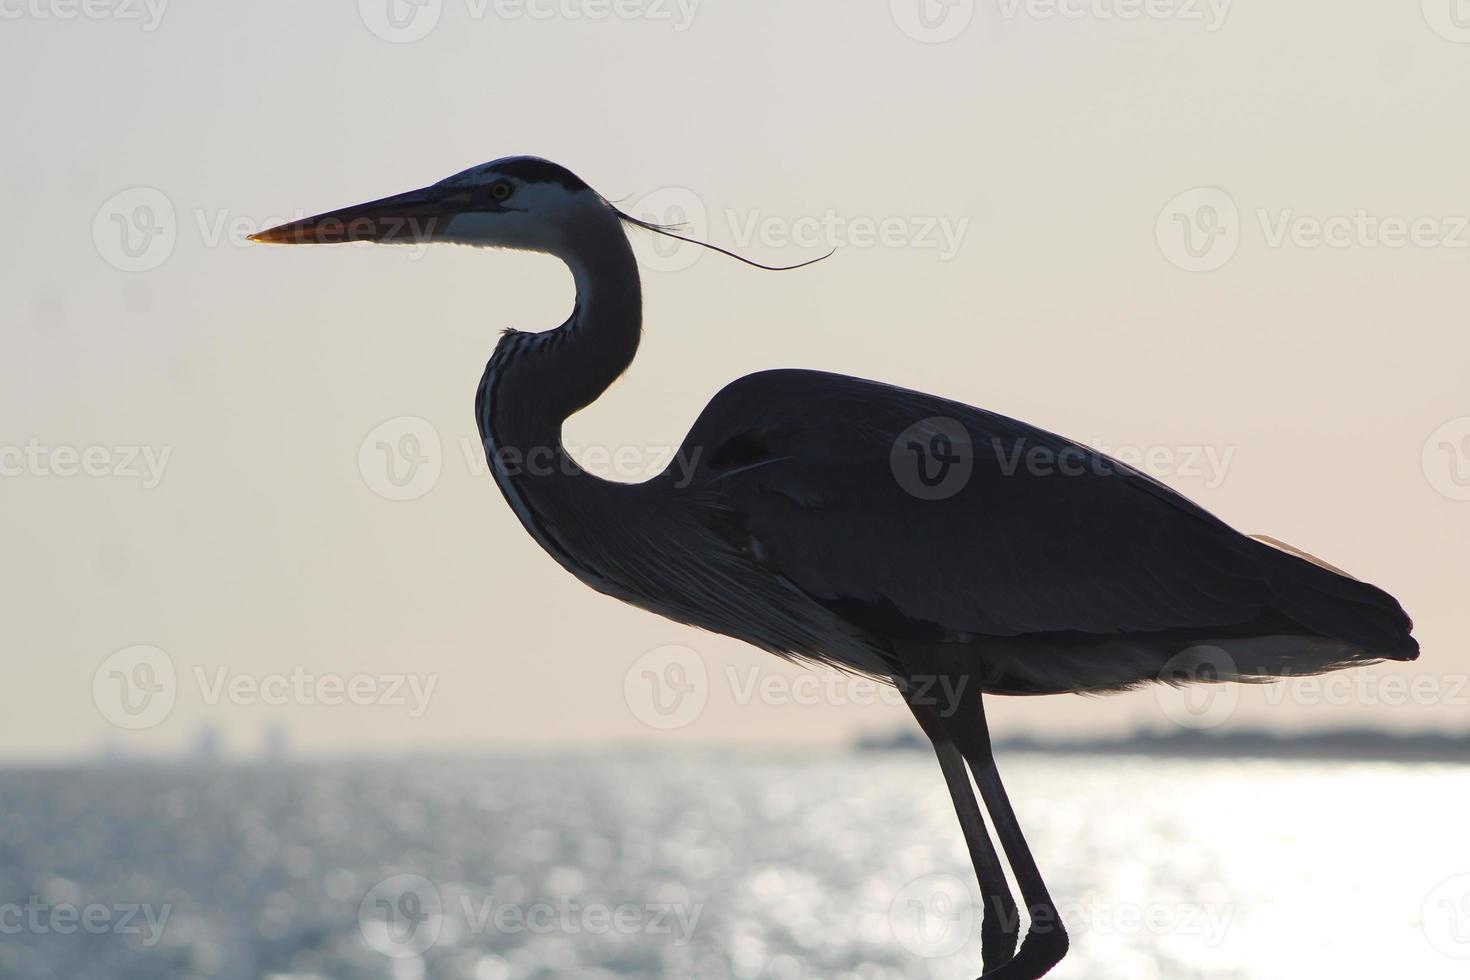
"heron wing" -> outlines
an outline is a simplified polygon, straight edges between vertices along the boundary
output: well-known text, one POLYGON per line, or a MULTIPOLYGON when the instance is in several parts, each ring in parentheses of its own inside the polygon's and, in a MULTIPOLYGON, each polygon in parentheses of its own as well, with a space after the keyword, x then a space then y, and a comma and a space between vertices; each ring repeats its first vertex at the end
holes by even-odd
POLYGON ((1240 625, 1254 621, 1270 604, 1274 593, 1253 542, 1162 484, 1093 450, 1009 418, 925 394, 839 375, 789 369, 748 376, 718 393, 685 442, 686 459, 699 454, 698 477, 725 509, 723 532, 805 593, 866 627, 891 636, 969 634, 1003 637, 1060 632, 1099 634, 1240 625))

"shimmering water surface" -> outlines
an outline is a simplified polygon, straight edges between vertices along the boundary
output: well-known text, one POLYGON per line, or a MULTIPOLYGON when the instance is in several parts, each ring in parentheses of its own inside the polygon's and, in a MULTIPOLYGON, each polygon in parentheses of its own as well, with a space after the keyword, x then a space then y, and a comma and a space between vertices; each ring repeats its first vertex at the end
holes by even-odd
MULTIPOLYGON (((712 977, 845 980, 974 978, 980 962, 968 863, 944 787, 930 756, 918 753, 762 756, 672 753, 214 767, 132 767, 0 773, 0 976, 32 978, 357 978, 506 980, 712 977)), ((1071 933, 1074 949, 1055 977, 1148 980, 1338 977, 1445 978, 1470 976, 1470 877, 1470 789, 1470 766, 1025 755, 1001 758, 1012 796, 1071 933)))

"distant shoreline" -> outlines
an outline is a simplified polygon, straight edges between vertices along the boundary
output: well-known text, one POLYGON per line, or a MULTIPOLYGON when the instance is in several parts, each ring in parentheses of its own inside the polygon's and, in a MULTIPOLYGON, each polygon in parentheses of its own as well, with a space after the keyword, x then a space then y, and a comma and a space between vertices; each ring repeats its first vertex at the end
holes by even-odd
MULTIPOLYGON (((1253 730, 1220 733, 1198 730, 1181 729, 1167 733, 1140 731, 1122 738, 1043 740, 1022 735, 994 740, 997 752, 1031 752, 1106 755, 1140 754, 1157 756, 1328 759, 1364 761, 1414 761, 1470 763, 1470 735, 1399 735, 1367 730, 1348 730, 1282 735, 1253 730)), ((930 750, 928 742, 920 733, 905 731, 893 733, 864 735, 855 742, 856 750, 868 752, 930 750)))

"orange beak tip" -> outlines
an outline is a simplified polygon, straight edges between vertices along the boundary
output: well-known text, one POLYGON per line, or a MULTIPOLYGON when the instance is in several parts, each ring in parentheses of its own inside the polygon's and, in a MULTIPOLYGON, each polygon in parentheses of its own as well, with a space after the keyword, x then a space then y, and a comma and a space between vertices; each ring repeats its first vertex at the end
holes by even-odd
POLYGON ((283 227, 277 227, 256 232, 247 236, 247 240, 251 242, 270 245, 290 243, 290 239, 282 235, 283 227))

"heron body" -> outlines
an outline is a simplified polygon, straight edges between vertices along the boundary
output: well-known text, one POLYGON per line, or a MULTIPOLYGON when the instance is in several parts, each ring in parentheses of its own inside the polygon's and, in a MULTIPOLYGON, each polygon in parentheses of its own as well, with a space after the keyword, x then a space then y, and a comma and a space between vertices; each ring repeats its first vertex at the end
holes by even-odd
POLYGON ((719 392, 697 419, 669 470, 639 485, 606 481, 580 468, 561 444, 562 423, 597 398, 633 362, 642 329, 641 286, 623 215, 566 169, 547 161, 523 157, 495 161, 418 191, 300 221, 255 236, 270 243, 439 241, 527 249, 556 255, 571 269, 577 292, 575 311, 562 326, 540 333, 506 332, 486 367, 474 408, 496 484, 528 532, 564 568, 596 590, 669 618, 743 640, 783 657, 859 672, 896 683, 934 744, 986 899, 982 936, 986 978, 1039 978, 1066 952, 1067 937, 1020 833, 992 759, 980 695, 1110 691, 1152 682, 1259 680, 1418 656, 1409 619, 1391 595, 1286 547, 1243 535, 1153 479, 1084 446, 992 412, 884 384, 814 371, 777 369, 740 378, 719 392), (1025 899, 1031 925, 1018 953, 1015 906, 969 784, 972 773, 1025 899))

